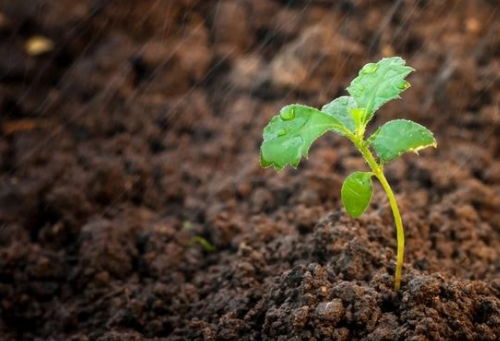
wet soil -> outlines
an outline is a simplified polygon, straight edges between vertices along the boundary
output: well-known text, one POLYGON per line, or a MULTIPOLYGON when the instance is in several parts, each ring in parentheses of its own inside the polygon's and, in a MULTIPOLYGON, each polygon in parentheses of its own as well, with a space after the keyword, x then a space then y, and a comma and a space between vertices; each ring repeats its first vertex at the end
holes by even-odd
POLYGON ((112 1, 96 0, 18 1, 0 0, 0 339, 5 341, 238 340, 500 340, 500 138, 497 130, 500 120, 500 11, 496 1, 387 1, 174 0, 112 1), (377 114, 374 125, 402 116, 429 126, 436 134, 440 148, 405 157, 385 167, 398 196, 406 229, 407 247, 402 290, 392 290, 395 253, 395 234, 390 209, 379 185, 367 214, 355 221, 342 211, 339 199, 341 182, 351 171, 366 169, 363 161, 348 143, 333 135, 324 137, 311 149, 310 158, 297 169, 278 173, 258 167, 258 152, 262 129, 282 105, 296 102, 319 106, 340 94, 363 64, 389 55, 402 55, 418 72, 410 77, 412 88, 377 114), (36 34, 48 37, 54 44, 53 50, 36 56, 26 53, 25 42, 36 34), (216 248, 211 252, 192 239, 201 236, 216 248))

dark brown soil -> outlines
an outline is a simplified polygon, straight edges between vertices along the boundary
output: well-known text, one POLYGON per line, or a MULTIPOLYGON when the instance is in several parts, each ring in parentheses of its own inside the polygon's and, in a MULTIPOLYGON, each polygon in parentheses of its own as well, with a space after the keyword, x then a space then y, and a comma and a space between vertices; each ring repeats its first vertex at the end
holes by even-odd
POLYGON ((241 0, 114 0, 0 0, 0 341, 237 340, 500 340, 500 101, 500 13, 497 1, 241 0), (440 148, 406 156, 385 168, 399 198, 406 228, 407 246, 402 291, 392 291, 395 253, 395 234, 390 210, 381 189, 377 187, 372 206, 360 220, 349 219, 339 204, 340 183, 351 171, 366 169, 363 161, 348 143, 333 135, 322 138, 299 169, 277 173, 259 168, 258 155, 262 128, 282 105, 297 102, 318 106, 339 95, 362 64, 390 55, 402 55, 418 72, 410 77, 413 88, 378 114, 375 125, 397 117, 410 118, 435 130, 440 148), (23 46, 34 35, 46 36, 54 42, 53 51, 30 57, 23 46), (215 246, 213 253, 192 242, 194 236, 203 237, 215 246))

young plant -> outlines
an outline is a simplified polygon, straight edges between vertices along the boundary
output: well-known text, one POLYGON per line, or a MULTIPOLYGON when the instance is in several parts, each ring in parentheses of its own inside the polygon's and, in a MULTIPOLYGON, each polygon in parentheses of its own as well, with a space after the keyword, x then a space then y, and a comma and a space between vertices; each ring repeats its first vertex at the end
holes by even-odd
POLYGON ((400 287, 404 252, 404 229, 396 198, 384 174, 384 165, 407 152, 416 152, 430 146, 436 147, 437 143, 430 130, 412 121, 401 119, 390 121, 381 126, 369 137, 365 139, 366 127, 378 109, 388 101, 399 98, 401 93, 411 86, 405 79, 414 69, 406 65, 401 57, 383 58, 378 63, 370 63, 365 65, 347 89, 351 96, 342 96, 323 106, 321 110, 298 104, 288 105, 281 109, 280 114, 273 117, 264 130, 260 158, 261 166, 266 168, 273 166, 278 172, 288 165, 296 168, 302 157, 307 158, 309 149, 314 141, 328 131, 335 132, 349 139, 364 157, 371 171, 357 171, 348 176, 344 182, 341 191, 341 200, 347 212, 354 218, 359 217, 369 205, 372 194, 372 176, 378 179, 387 195, 394 217, 397 235, 397 259, 394 286, 397 291, 400 287), (372 150, 376 153, 377 157, 373 155, 372 150))
MULTIPOLYGON (((192 245, 197 244, 201 245, 206 252, 214 252, 216 251, 216 247, 209 241, 205 238, 199 235, 195 235, 190 238, 190 244, 192 245)), ((183 229, 186 230, 190 230, 194 227, 193 226, 191 222, 187 220, 188 221, 184 221, 183 225, 183 229)))

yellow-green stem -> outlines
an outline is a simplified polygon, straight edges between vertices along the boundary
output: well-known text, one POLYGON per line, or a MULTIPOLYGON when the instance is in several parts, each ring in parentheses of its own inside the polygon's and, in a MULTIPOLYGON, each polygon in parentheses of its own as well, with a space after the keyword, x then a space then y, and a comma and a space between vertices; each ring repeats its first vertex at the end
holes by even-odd
POLYGON ((393 214, 396 227, 397 237, 397 260, 396 265, 395 280, 394 284, 395 290, 399 290, 401 281, 402 271, 404 256, 404 249, 405 241, 403 225, 397 202, 394 194, 383 172, 376 176, 378 178, 388 197, 393 214))
POLYGON ((393 214, 396 227, 397 239, 397 257, 394 287, 396 291, 400 289, 401 278, 404 256, 404 247, 405 243, 403 223, 395 196, 383 172, 383 166, 377 163, 367 145, 362 139, 354 138, 353 141, 357 148, 362 154, 372 170, 373 173, 380 182, 388 198, 393 214))

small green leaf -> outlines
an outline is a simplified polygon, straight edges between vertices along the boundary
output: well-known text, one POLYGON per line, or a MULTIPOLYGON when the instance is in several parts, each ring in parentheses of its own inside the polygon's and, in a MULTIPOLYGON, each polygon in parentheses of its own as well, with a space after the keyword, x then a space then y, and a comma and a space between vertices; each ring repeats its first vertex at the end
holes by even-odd
POLYGON ((423 126, 412 121, 401 119, 386 122, 383 126, 382 126, 367 140, 374 149, 382 162, 386 163, 395 159, 406 152, 416 152, 429 146, 436 147, 437 143, 431 131, 423 126))
POLYGON ((349 112, 349 110, 356 109, 357 105, 353 98, 349 96, 342 96, 338 98, 327 104, 322 107, 321 111, 335 118, 343 124, 346 129, 355 134, 355 122, 353 118, 349 112))
POLYGON ((379 109, 384 104, 389 101, 400 97, 400 93, 407 89, 411 85, 405 79, 414 69, 405 65, 405 61, 399 57, 392 57, 390 58, 385 58, 376 63, 370 63, 365 65, 360 71, 358 76, 351 83, 347 90, 355 100, 359 108, 364 108, 366 111, 363 123, 366 125, 373 116, 375 111, 379 109))
POLYGON ((208 252, 213 252, 216 250, 215 246, 206 239, 200 236, 193 236, 191 239, 191 243, 194 244, 196 243, 200 245, 208 252))
POLYGON ((269 124, 265 127, 263 135, 263 142, 261 146, 261 166, 266 168, 272 166, 278 171, 284 168, 288 164, 294 167, 297 167, 302 157, 307 157, 309 149, 314 141, 326 132, 330 130, 345 133, 346 131, 342 123, 335 118, 311 107, 296 104, 283 107, 279 114, 272 118, 269 124))
POLYGON ((355 218, 361 216, 368 206, 369 206, 372 194, 372 180, 371 178, 373 174, 369 172, 358 172, 353 173, 347 177, 343 184, 341 191, 341 200, 348 214, 355 218))
POLYGON ((353 108, 355 109, 350 109, 349 112, 353 119, 355 123, 356 128, 356 132, 363 130, 364 126, 365 109, 363 108, 353 108))

